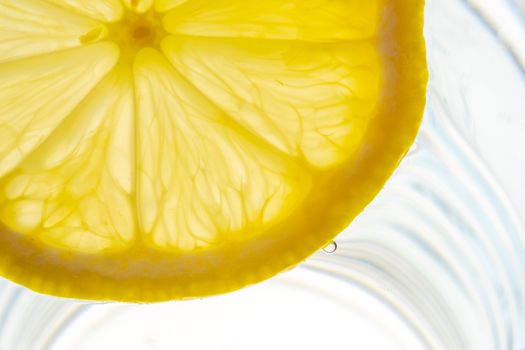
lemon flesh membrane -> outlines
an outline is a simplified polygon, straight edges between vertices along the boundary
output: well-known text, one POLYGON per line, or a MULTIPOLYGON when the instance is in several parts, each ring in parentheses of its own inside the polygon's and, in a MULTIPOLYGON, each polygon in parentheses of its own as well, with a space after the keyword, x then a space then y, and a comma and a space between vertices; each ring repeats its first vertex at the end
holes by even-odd
POLYGON ((332 240, 376 195, 415 139, 424 107, 427 76, 423 36, 423 0, 263 0, 258 2, 235 0, 0 0, 0 233, 0 275, 42 293, 91 300, 152 301, 193 298, 228 292, 263 280, 297 264, 332 240))

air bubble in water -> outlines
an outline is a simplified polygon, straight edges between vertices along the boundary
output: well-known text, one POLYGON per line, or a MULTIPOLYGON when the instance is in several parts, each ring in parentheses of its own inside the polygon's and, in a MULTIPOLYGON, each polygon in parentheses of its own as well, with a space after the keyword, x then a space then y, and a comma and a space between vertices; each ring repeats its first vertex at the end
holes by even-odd
POLYGON ((335 253, 338 247, 336 242, 334 241, 332 241, 332 242, 323 248, 322 250, 326 253, 330 254, 335 253))

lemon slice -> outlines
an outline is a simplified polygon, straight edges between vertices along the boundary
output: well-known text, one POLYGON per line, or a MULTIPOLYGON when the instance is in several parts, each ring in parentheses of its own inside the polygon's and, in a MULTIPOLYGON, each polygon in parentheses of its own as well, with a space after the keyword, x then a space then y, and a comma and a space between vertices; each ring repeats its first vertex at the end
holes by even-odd
POLYGON ((0 275, 44 294, 96 300, 153 301, 199 297, 228 292, 263 280, 297 264, 332 240, 375 196, 413 142, 420 123, 425 102, 427 75, 423 35, 423 0, 215 0, 0 0, 0 239, 0 275))

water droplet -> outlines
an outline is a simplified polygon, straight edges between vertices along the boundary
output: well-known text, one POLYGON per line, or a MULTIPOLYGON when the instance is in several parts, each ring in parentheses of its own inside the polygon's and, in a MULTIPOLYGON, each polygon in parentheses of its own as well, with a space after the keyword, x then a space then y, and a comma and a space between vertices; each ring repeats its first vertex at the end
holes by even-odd
POLYGON ((337 243, 334 241, 332 241, 332 242, 323 248, 322 250, 326 253, 330 254, 335 253, 338 247, 337 243))

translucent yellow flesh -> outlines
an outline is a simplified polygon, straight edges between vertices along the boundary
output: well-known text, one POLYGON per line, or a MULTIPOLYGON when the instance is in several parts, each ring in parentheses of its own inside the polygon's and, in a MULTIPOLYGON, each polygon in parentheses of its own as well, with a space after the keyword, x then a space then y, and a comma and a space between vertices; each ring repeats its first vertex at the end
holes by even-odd
MULTIPOLYGON (((161 51, 145 48, 138 50, 132 67, 114 66, 117 54, 110 44, 93 44, 83 48, 35 57, 0 66, 2 110, 0 114, 2 137, 0 175, 6 175, 0 184, 3 191, 0 219, 15 232, 34 235, 49 245, 85 252, 122 250, 137 240, 161 249, 189 250, 253 238, 276 220, 283 220, 309 191, 309 166, 328 167, 347 160, 358 147, 376 103, 380 87, 379 58, 374 46, 368 42, 320 43, 284 40, 274 41, 232 38, 227 39, 169 36, 163 40, 161 51)), ((179 24, 178 15, 196 23, 194 28, 207 28, 197 21, 222 22, 230 17, 231 25, 225 25, 223 34, 237 36, 234 30, 241 20, 262 23, 255 16, 268 17, 268 13, 283 6, 282 20, 286 28, 282 33, 269 31, 271 35, 286 37, 294 31, 304 40, 316 30, 326 35, 323 39, 355 36, 348 24, 341 25, 358 6, 368 16, 375 6, 353 5, 344 11, 344 3, 336 0, 319 23, 303 29, 300 15, 311 16, 320 9, 321 2, 268 1, 255 5, 234 1, 211 2, 190 1, 170 11, 165 22, 179 24), (319 28, 324 23, 335 28, 319 28)), ((86 13, 95 12, 111 19, 118 14, 118 6, 108 2, 92 2, 86 13)), ((142 13, 151 7, 152 1, 124 1, 128 9, 142 13)), ((46 14, 45 9, 27 3, 19 6, 46 14)), ((84 9, 84 2, 70 1, 62 5, 84 9)), ((369 19, 363 23, 367 36, 375 22, 369 19)), ((57 16, 65 10, 48 6, 50 13, 57 16)), ((76 33, 81 36, 92 29, 87 24, 76 33)), ((263 25, 258 31, 269 32, 263 25)), ((178 31, 169 24, 167 30, 178 31)))
POLYGON ((177 1, 161 1, 161 8, 166 9, 178 5, 168 13, 164 21, 167 31, 176 34, 186 34, 194 36, 244 37, 266 39, 278 39, 319 41, 352 40, 367 38, 371 38, 375 33, 378 21, 378 0, 365 1, 351 0, 273 0, 256 1, 236 0, 190 0, 185 2, 177 1))
MULTIPOLYGON (((61 285, 60 254, 67 254, 69 270, 90 273, 107 259, 114 265, 106 272, 116 279, 156 274, 145 268, 158 262, 158 273, 175 274, 180 266, 202 272, 215 254, 217 260, 208 269, 233 269, 222 256, 227 250, 234 262, 246 255, 245 270, 256 269, 255 262, 241 247, 262 247, 256 255, 279 244, 281 234, 300 235, 293 230, 319 217, 348 217, 340 213, 350 199, 363 204, 366 198, 343 199, 341 186, 361 188, 359 181, 344 183, 353 176, 349 168, 365 159, 375 134, 375 127, 387 85, 383 52, 379 49, 382 7, 389 1, 327 0, 0 0, 0 207, 0 242, 26 242, 36 248, 40 269, 61 288, 75 289, 61 285)), ((85 292, 92 298, 130 299, 107 286, 105 292, 85 292)), ((211 275, 205 290, 192 291, 191 295, 203 295, 235 287, 212 287, 211 275)), ((4 259, 0 248, 0 273, 4 274, 4 259)), ((85 279, 99 281, 104 272, 85 279)), ((83 294, 70 291, 59 294, 73 296, 83 294)), ((13 278, 26 281, 21 275, 13 273, 13 278)), ((399 151, 389 161, 393 166, 399 151)), ((50 293, 54 287, 41 288, 50 293)))
POLYGON ((132 11, 140 13, 143 13, 147 11, 151 8, 153 4, 153 0, 123 0, 124 4, 125 4, 126 8, 132 11))
POLYGON ((171 9, 188 1, 189 0, 155 0, 154 3, 154 7, 156 11, 163 13, 171 9))
POLYGON ((141 229, 150 236, 156 246, 169 246, 190 250, 197 247, 223 243, 230 240, 251 238, 265 224, 285 215, 307 190, 308 175, 301 176, 297 167, 286 159, 267 151, 264 143, 250 142, 250 136, 173 69, 160 53, 150 48, 140 52, 136 59, 134 69, 137 99, 137 120, 138 140, 137 179, 139 186, 137 200, 141 229))
POLYGON ((261 42, 252 40, 232 39, 184 38, 170 37, 163 42, 163 51, 174 66, 215 104, 246 129, 294 158, 304 158, 314 166, 330 166, 348 159, 358 146, 370 117, 376 105, 380 86, 380 66, 377 52, 370 43, 348 43, 326 44, 280 41, 261 42))
MULTIPOLYGON (((0 219, 19 233, 36 234, 38 238, 51 245, 88 252, 125 248, 135 236, 135 222, 132 204, 132 181, 133 166, 132 157, 134 140, 133 119, 133 100, 132 83, 127 75, 115 70, 108 74, 49 136, 43 144, 35 150, 11 173, 0 182, 2 205, 0 219)), ((88 78, 80 81, 85 84, 88 78)))
POLYGON ((0 176, 5 175, 16 167, 29 154, 38 148, 50 135, 53 131, 73 110, 111 68, 115 64, 118 54, 116 47, 112 44, 106 43, 98 43, 86 47, 49 54, 0 64, 0 102, 0 137, 2 141, 0 145, 0 176))
POLYGON ((0 62, 17 59, 79 46, 81 37, 89 33, 95 33, 99 37, 104 36, 104 24, 76 14, 59 7, 51 5, 45 2, 33 0, 1 0, 0 5, 0 62))
MULTIPOLYGON (((122 17, 124 10, 120 0, 45 0, 63 8, 73 10, 70 12, 77 12, 98 20, 106 22, 112 22, 116 21, 122 17)), ((40 0, 33 0, 32 3, 43 2, 40 0)))

